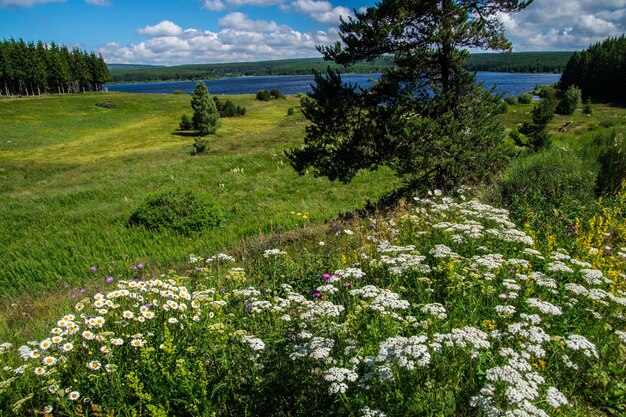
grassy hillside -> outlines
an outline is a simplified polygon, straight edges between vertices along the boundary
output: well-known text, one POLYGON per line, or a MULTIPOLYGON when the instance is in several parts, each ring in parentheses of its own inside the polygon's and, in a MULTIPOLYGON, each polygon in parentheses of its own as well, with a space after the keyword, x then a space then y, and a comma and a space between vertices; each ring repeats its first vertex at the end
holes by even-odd
POLYGON ((258 102, 251 96, 236 96, 231 99, 249 110, 244 118, 223 119, 217 134, 209 137, 210 149, 205 155, 191 156, 193 138, 179 135, 175 130, 183 112, 190 113, 189 95, 165 95, 87 94, 33 99, 0 100, 0 123, 3 127, 0 158, 0 302, 7 303, 12 296, 60 287, 67 297, 92 281, 131 274, 133 265, 143 264, 145 270, 165 270, 185 263, 189 253, 205 253, 231 247, 238 241, 263 233, 289 229, 304 224, 316 224, 375 199, 394 187, 394 177, 386 170, 361 174, 353 184, 345 185, 296 174, 281 155, 284 149, 302 144, 304 120, 297 110, 293 116, 287 116, 288 108, 300 105, 296 98, 266 102, 258 102), (151 192, 169 189, 192 189, 213 198, 225 213, 225 221, 216 229, 186 237, 167 232, 157 233, 139 227, 127 228, 127 221, 132 211, 151 192), (95 105, 104 100, 115 102, 118 107, 109 110, 95 105), (307 212, 308 218, 296 215, 307 212))

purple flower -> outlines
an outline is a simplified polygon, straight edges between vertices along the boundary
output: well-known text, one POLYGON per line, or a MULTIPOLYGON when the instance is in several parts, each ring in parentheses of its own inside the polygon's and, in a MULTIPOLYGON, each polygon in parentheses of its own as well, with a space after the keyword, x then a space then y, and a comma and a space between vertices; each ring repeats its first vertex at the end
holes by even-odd
POLYGON ((71 294, 71 298, 77 298, 77 295, 75 294, 71 294))
POLYGON ((142 263, 140 263, 136 266, 138 267, 136 268, 143 269, 143 267, 144 267, 142 263))
POLYGON ((84 289, 80 289, 79 293, 80 292, 81 293, 85 293, 86 290, 84 289))
POLYGON ((97 267, 95 266, 91 266, 90 269, 92 271, 96 271, 97 269, 97 267))
POLYGON ((510 274, 514 274, 516 272, 515 269, 510 269, 509 272, 510 274))
POLYGON ((136 265, 132 265, 131 268, 133 270, 137 270, 137 266, 136 265))
POLYGON ((343 285, 345 287, 349 287, 351 286, 351 282, 344 282, 343 285))
POLYGON ((264 285, 260 284, 259 287, 260 290, 264 290, 265 289, 264 285))
POLYGON ((202 272, 203 270, 203 268, 201 267, 196 267, 195 270, 197 272, 202 272))
POLYGON ((316 293, 314 293, 313 296, 319 298, 323 297, 322 296, 322 294, 318 292, 316 293))
POLYGON ((114 278, 111 276, 110 276, 106 278, 106 282, 110 283, 113 282, 114 278))
POLYGON ((323 274, 323 278, 327 280, 331 278, 332 276, 329 274, 323 274))

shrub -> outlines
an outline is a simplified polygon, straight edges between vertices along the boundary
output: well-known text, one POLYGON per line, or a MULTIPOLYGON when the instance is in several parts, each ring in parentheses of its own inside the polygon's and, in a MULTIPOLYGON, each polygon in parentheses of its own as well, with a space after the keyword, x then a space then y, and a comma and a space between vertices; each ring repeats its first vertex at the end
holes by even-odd
POLYGON ((177 233, 186 234, 216 226, 222 221, 222 214, 218 207, 210 200, 192 191, 172 190, 149 195, 141 205, 135 209, 129 220, 129 225, 134 226, 142 225, 149 229, 160 231, 170 230, 177 233))
POLYGON ((185 131, 192 130, 193 128, 193 123, 191 119, 187 114, 183 114, 179 125, 179 129, 185 131))
POLYGON ((600 150, 597 160, 599 168, 595 186, 596 193, 600 195, 615 194, 620 188, 623 181, 626 180, 626 142, 622 133, 613 132, 609 141, 596 140, 596 145, 600 150))
POLYGON ((262 101, 269 101, 273 98, 272 97, 269 91, 265 90, 260 90, 262 91, 257 92, 256 97, 257 100, 262 101))
POLYGON ((531 94, 527 93, 523 93, 517 99, 520 104, 530 104, 532 101, 533 96, 531 94))
POLYGON ((590 98, 588 98, 584 103, 583 109, 583 113, 588 114, 586 115, 591 115, 593 112, 592 102, 590 98))
POLYGON ((278 99, 285 98, 285 96, 277 89, 272 89, 270 92, 270 97, 271 95, 272 99, 278 99))
POLYGON ((204 153, 209 149, 209 142, 205 139, 201 137, 196 137, 194 140, 193 146, 194 150, 193 150, 192 154, 196 155, 204 153))
POLYGON ((182 94, 186 94, 187 93, 183 90, 179 89, 172 91, 172 94, 178 95, 182 94))
POLYGON ((238 105, 235 105, 232 101, 228 100, 224 102, 220 100, 217 96, 213 96, 214 101, 217 109, 221 117, 237 117, 244 116, 246 112, 246 108, 238 105))
POLYGON ((528 141, 524 144, 516 142, 518 146, 526 146, 536 151, 549 147, 551 143, 551 139, 549 135, 547 126, 554 116, 555 106, 554 102, 545 98, 533 107, 532 114, 532 123, 528 122, 524 122, 523 125, 518 128, 519 132, 527 137, 528 141))
POLYGON ((560 149, 552 149, 543 152, 518 159, 512 162, 500 178, 496 181, 491 199, 498 205, 504 206, 516 214, 518 219, 522 219, 529 213, 552 213, 555 208, 560 212, 570 214, 578 212, 581 207, 594 201, 594 196, 593 192, 595 177, 589 170, 587 163, 578 157, 573 152, 560 149))
POLYGON ((570 86, 562 95, 561 99, 557 107, 557 113, 564 115, 572 115, 575 111, 579 105, 581 101, 581 90, 574 86, 570 86))
POLYGON ((294 109, 293 107, 289 107, 287 113, 288 116, 290 116, 294 115, 294 109))
POLYGON ((505 100, 506 104, 511 105, 515 105, 518 103, 518 99, 516 97, 512 96, 509 96, 505 98, 505 100))
POLYGON ((98 107, 110 109, 117 108, 118 106, 115 102, 109 101, 103 101, 101 102, 97 102, 95 105, 98 107))

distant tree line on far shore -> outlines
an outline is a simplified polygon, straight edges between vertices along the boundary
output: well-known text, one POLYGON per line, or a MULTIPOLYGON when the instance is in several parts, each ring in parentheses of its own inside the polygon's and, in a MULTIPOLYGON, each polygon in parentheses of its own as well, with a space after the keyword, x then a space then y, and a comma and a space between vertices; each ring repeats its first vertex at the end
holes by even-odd
POLYGON ((571 86, 576 86, 582 90, 582 96, 597 101, 617 102, 622 103, 626 102, 626 34, 620 37, 610 38, 593 45, 583 51, 574 53, 563 71, 559 84, 559 88, 564 90, 571 86))
POLYGON ((101 91, 106 88, 106 83, 111 80, 111 74, 102 56, 76 48, 69 50, 67 46, 53 43, 48 45, 40 41, 36 43, 12 39, 0 41, 0 95, 5 96, 28 95, 40 95, 46 93, 56 93, 60 94, 76 92, 95 91, 101 91))
MULTIPOLYGON (((325 72, 328 66, 343 73, 381 73, 394 64, 389 57, 382 57, 369 62, 357 62, 346 67, 325 60, 321 58, 311 58, 239 63, 205 64, 182 65, 169 67, 161 66, 146 66, 115 64, 109 65, 113 82, 132 82, 215 79, 225 77, 248 76, 303 75, 311 75, 313 71, 325 72)), ((521 52, 519 53, 485 53, 471 54, 464 66, 467 71, 513 72, 522 73, 561 73, 573 52, 521 52)))

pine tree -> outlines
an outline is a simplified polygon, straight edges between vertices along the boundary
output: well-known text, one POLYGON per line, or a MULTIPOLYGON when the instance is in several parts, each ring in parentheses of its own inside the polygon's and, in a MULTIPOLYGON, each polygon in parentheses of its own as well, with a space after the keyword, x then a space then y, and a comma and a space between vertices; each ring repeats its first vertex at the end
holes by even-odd
POLYGON ((304 116, 313 123, 307 127, 304 148, 290 150, 287 154, 292 165, 300 174, 311 167, 314 174, 347 182, 361 169, 375 169, 381 165, 390 165, 413 186, 420 183, 430 187, 448 188, 461 181, 480 179, 502 163, 501 145, 504 138, 503 128, 492 122, 493 116, 500 109, 499 102, 475 84, 475 78, 462 68, 469 54, 467 48, 510 50, 512 44, 506 39, 499 14, 519 11, 533 0, 496 0, 471 2, 459 0, 383 0, 376 5, 341 23, 339 33, 342 43, 318 48, 325 58, 346 66, 389 56, 395 65, 385 71, 379 81, 367 90, 343 83, 338 71, 328 70, 326 76, 316 75, 313 93, 302 102, 304 116))
POLYGON ((210 96, 207 88, 204 82, 199 82, 196 87, 192 95, 191 104, 193 111, 193 118, 192 116, 193 127, 199 134, 203 136, 214 133, 216 132, 219 117, 219 113, 214 101, 210 96))

